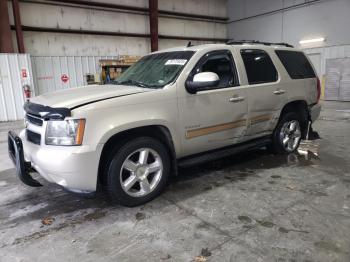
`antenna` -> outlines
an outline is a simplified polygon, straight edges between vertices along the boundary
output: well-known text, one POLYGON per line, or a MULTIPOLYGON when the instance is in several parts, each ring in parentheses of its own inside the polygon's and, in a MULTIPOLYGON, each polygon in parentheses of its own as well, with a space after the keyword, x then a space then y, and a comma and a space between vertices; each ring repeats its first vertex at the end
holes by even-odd
POLYGON ((190 40, 187 45, 187 47, 189 47, 193 46, 190 40))

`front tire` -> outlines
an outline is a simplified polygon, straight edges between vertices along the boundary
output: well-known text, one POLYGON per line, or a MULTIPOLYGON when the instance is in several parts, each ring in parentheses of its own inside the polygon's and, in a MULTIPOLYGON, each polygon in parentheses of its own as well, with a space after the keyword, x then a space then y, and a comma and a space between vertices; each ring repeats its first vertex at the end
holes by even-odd
POLYGON ((301 122, 299 116, 294 112, 286 112, 281 118, 277 126, 274 131, 272 140, 272 149, 274 153, 283 154, 288 154, 296 151, 300 143, 301 139, 301 122))
POLYGON ((109 162, 106 176, 107 188, 109 194, 113 200, 117 201, 121 205, 130 207, 140 205, 150 201, 161 193, 165 187, 170 174, 170 160, 168 152, 166 148, 162 143, 155 139, 150 137, 140 137, 129 141, 120 148, 115 150, 113 157, 109 162))

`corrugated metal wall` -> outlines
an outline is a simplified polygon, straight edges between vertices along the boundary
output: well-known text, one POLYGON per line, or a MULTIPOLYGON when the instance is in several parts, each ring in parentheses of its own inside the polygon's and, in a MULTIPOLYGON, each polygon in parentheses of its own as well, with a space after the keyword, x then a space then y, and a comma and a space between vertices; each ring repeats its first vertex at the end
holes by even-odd
POLYGON ((304 49, 305 54, 320 54, 321 56, 321 75, 325 75, 326 69, 326 60, 328 59, 343 58, 350 57, 350 45, 342 45, 338 46, 334 46, 324 47, 314 48, 304 49))
POLYGON ((347 95, 350 91, 349 89, 350 87, 347 83, 349 78, 347 73, 344 75, 346 80, 340 82, 341 77, 336 75, 340 73, 335 73, 334 70, 338 71, 341 69, 335 69, 333 62, 337 61, 337 59, 350 58, 350 45, 341 45, 337 46, 333 46, 323 47, 316 48, 304 49, 305 53, 309 55, 318 55, 321 57, 320 66, 320 76, 322 80, 322 98, 326 100, 335 100, 350 101, 347 95), (346 97, 344 97, 338 94, 346 94, 346 97), (339 84, 335 85, 336 81, 339 84), (342 86, 342 88, 339 87, 342 86))
POLYGON ((22 88, 24 84, 29 84, 32 88, 33 84, 32 71, 31 67, 30 56, 27 54, 0 54, 0 121, 7 121, 18 120, 23 118, 23 105, 25 100, 24 97, 23 88, 22 88))
POLYGON ((104 59, 114 59, 117 57, 95 56, 33 56, 31 57, 33 68, 35 89, 36 89, 37 94, 42 94, 72 87, 86 85, 84 77, 88 72, 94 74, 99 72, 99 60, 104 59))
POLYGON ((336 59, 327 59, 326 64, 326 81, 325 96, 325 100, 333 100, 346 101, 350 101, 350 58, 340 58, 336 59))

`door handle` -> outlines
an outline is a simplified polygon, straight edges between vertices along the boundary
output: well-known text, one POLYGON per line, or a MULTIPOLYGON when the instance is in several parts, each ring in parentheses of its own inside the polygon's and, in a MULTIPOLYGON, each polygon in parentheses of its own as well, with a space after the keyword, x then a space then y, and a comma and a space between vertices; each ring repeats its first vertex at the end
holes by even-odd
POLYGON ((229 102, 235 102, 233 103, 238 102, 244 101, 245 98, 241 96, 233 96, 235 97, 231 97, 229 100, 229 102))
POLYGON ((283 94, 287 91, 283 90, 279 89, 281 90, 277 90, 273 92, 273 93, 277 95, 283 94))

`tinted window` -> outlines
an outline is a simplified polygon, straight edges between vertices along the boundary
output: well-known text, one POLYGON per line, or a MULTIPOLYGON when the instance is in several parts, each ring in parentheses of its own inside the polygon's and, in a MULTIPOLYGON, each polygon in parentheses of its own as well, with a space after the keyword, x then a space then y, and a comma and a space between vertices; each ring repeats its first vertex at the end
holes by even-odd
POLYGON ((279 58, 286 69, 289 75, 292 79, 297 79, 312 78, 316 77, 316 76, 312 67, 309 62, 304 53, 300 52, 292 51, 280 50, 276 50, 276 53, 279 58))
POLYGON ((257 84, 264 83, 273 82, 277 81, 278 77, 277 71, 270 57, 266 52, 262 50, 257 50, 248 49, 244 50, 241 50, 241 54, 245 67, 248 79, 249 84, 257 84))
POLYGON ((212 72, 216 73, 219 77, 220 81, 216 88, 221 88, 230 87, 238 85, 238 81, 236 72, 235 67, 233 63, 232 56, 229 51, 215 51, 205 54, 200 60, 197 64, 190 77, 192 77, 196 74, 202 72, 212 72))

